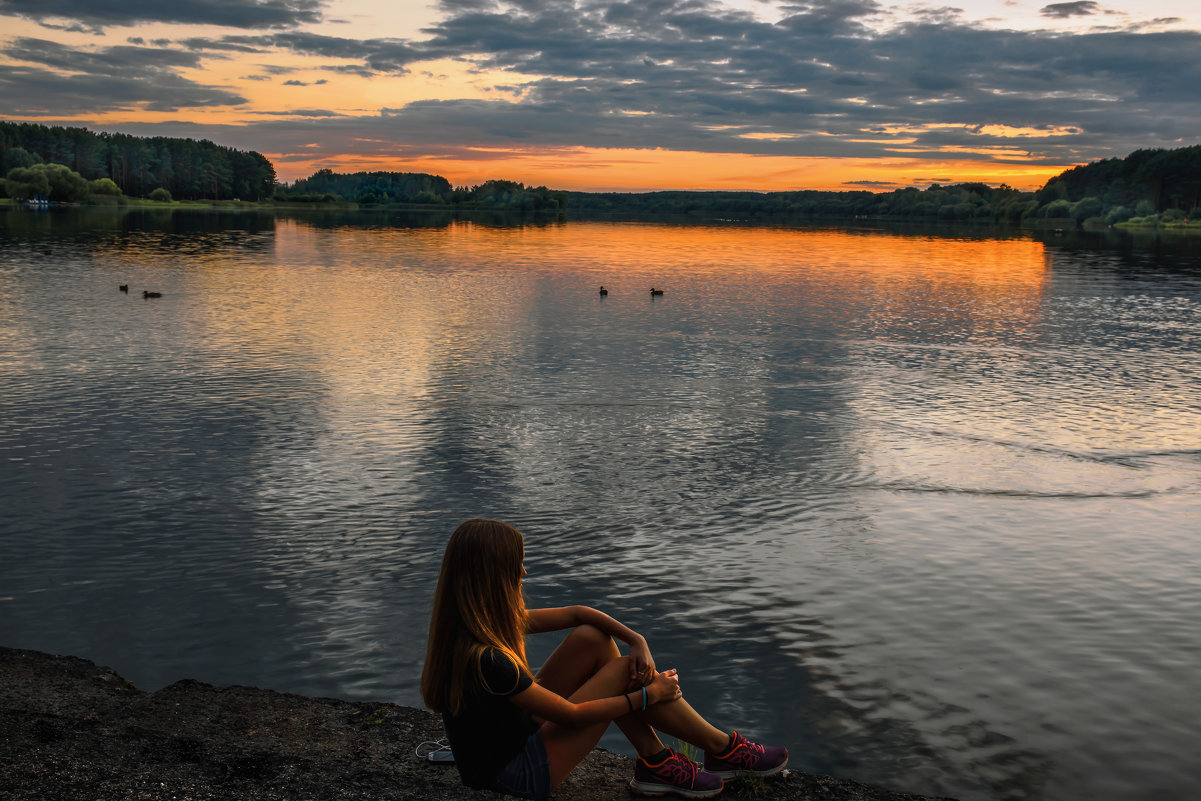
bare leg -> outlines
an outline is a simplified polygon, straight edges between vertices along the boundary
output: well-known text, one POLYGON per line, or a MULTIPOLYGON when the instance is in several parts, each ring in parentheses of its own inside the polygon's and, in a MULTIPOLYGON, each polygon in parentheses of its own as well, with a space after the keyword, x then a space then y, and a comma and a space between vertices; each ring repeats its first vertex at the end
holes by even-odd
POLYGON ((599 671, 601 667, 620 657, 620 653, 612 638, 596 627, 589 625, 582 625, 573 629, 538 671, 536 679, 540 685, 564 697, 568 697, 599 671))
MULTIPOLYGON (((550 765, 551 789, 555 790, 575 766, 594 748, 608 725, 606 721, 583 727, 570 727, 546 721, 540 729, 550 765)), ((575 703, 620 695, 628 682, 628 664, 626 658, 618 658, 605 665, 568 698, 575 703)), ((631 741, 640 753, 651 754, 663 749, 650 725, 639 722, 628 715, 618 721, 625 733, 625 720, 633 724, 633 732, 638 739, 631 741)))
POLYGON ((640 719, 656 729, 697 747, 706 752, 717 753, 725 751, 730 739, 730 735, 713 726, 691 707, 682 697, 673 701, 652 705, 647 710, 634 713, 633 717, 640 719))
MULTIPOLYGON (((595 627, 585 625, 574 629, 540 669, 537 678, 541 685, 575 703, 619 695, 629 689, 629 663, 609 636, 595 627)), ((708 723, 683 699, 653 705, 646 710, 618 718, 615 722, 641 756, 652 756, 664 748, 655 731, 655 727, 679 739, 711 752, 724 750, 729 736, 708 723)), ((568 727, 546 721, 541 729, 550 764, 552 790, 557 788, 563 779, 595 746, 607 727, 605 722, 582 728, 568 727)))
MULTIPOLYGON (((629 689, 629 663, 620 653, 612 638, 592 625, 576 627, 552 654, 537 674, 537 680, 543 687, 575 702, 615 696, 629 689), (583 693, 585 685, 605 667, 613 663, 620 664, 622 670, 613 675, 606 674, 603 683, 593 686, 588 693, 583 693)), ((663 745, 650 725, 627 715, 615 721, 639 754, 649 756, 662 751, 663 745)), ((583 754, 587 754, 599 739, 607 725, 602 727, 583 754)))

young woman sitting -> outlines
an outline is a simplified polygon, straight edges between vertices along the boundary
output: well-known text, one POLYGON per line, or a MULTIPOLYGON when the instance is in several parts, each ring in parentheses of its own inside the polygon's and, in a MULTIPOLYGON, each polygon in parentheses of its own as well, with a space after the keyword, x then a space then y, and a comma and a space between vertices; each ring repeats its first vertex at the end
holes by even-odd
POLYGON ((595 746, 610 722, 614 721, 638 753, 630 790, 642 795, 676 794, 689 798, 710 798, 723 790, 723 780, 744 772, 766 777, 781 772, 788 762, 787 748, 760 745, 712 726, 682 698, 677 670, 657 671, 645 638, 601 611, 582 606, 526 610, 522 592, 524 549, 522 533, 502 522, 476 519, 460 524, 447 543, 435 596, 422 681, 424 702, 441 715, 464 784, 537 800, 548 797, 595 746), (572 629, 534 676, 526 660, 525 635, 572 629), (664 732, 705 752, 703 767, 664 745, 656 732, 664 732), (629 655, 622 657, 613 638, 627 643, 629 655))

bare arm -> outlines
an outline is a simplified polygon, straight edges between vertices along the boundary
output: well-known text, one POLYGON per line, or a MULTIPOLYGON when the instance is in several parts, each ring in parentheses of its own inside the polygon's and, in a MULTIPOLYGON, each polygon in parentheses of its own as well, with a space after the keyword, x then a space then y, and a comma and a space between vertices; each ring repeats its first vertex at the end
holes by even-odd
POLYGON ((645 638, 610 616, 598 610, 584 606, 571 606, 555 608, 527 610, 527 632, 533 634, 566 629, 582 625, 592 625, 614 638, 627 643, 631 660, 631 680, 645 686, 653 681, 656 674, 655 665, 645 638))
MULTIPOLYGON (((511 697, 512 702, 538 718, 571 727, 578 727, 614 720, 642 707, 642 689, 621 695, 575 703, 535 683, 525 690, 511 697)), ((646 686, 648 705, 676 699, 682 697, 675 669, 656 674, 653 681, 646 686)))
POLYGON ((569 606, 565 607, 527 610, 528 633, 540 633, 561 630, 587 624, 592 625, 610 635, 627 643, 631 643, 636 639, 642 639, 638 634, 607 614, 587 606, 569 606))

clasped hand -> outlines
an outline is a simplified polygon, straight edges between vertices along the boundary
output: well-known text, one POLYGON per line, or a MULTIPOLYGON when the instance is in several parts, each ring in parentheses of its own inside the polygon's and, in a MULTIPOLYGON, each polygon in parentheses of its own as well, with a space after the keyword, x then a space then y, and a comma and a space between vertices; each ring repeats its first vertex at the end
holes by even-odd
POLYGON ((665 671, 657 673, 651 683, 646 686, 649 702, 653 704, 666 701, 673 701, 682 697, 682 692, 679 685, 678 673, 676 669, 670 669, 665 671))
POLYGON ((631 643, 629 651, 630 679, 629 686, 634 690, 650 684, 656 676, 656 668, 655 663, 644 638, 638 637, 636 641, 631 643))
POLYGON ((678 672, 675 668, 655 673, 652 679, 645 683, 639 680, 630 680, 627 692, 645 688, 647 696, 647 704, 653 704, 668 701, 672 701, 682 697, 682 692, 679 686, 678 672))
POLYGON ((674 669, 658 672, 645 640, 639 636, 637 641, 631 644, 629 654, 630 673, 629 690, 636 690, 645 687, 650 704, 674 700, 683 696, 679 687, 678 672, 674 669))

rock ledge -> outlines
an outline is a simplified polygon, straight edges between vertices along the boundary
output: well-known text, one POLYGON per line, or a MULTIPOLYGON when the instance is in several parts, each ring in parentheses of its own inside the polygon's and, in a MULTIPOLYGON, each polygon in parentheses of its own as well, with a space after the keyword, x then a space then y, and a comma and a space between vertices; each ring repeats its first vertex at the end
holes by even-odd
MULTIPOLYGON (((187 679, 154 692, 144 692, 111 670, 79 658, 0 647, 0 798, 16 801, 293 801, 425 799, 432 801, 499 801, 506 796, 463 788, 454 767, 432 764, 414 754, 421 742, 443 738, 440 719, 427 711, 394 705, 308 697, 249 687, 218 687, 187 679)), ((853 782, 793 771, 771 780, 754 797, 763 801, 931 801, 927 797, 886 791, 853 782)), ((626 786, 633 769, 632 759, 597 748, 554 795, 558 799, 609 801, 630 799, 626 786)), ((739 797, 729 788, 722 797, 739 797)))

